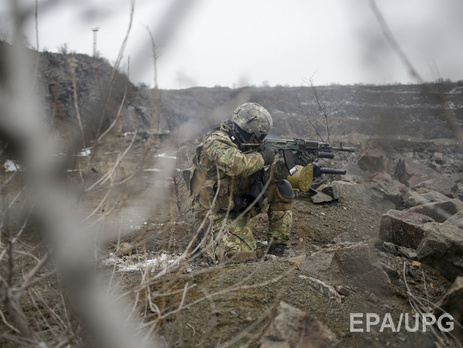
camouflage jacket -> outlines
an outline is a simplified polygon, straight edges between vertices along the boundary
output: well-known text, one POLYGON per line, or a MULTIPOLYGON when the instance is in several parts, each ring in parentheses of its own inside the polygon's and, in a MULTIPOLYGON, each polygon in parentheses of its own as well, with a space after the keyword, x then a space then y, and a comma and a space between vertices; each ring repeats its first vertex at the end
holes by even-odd
MULTIPOLYGON (((191 176, 190 191, 193 194, 197 194, 200 206, 205 209, 210 209, 212 206, 214 212, 234 210, 234 196, 245 195, 249 190, 253 182, 252 174, 264 169, 264 180, 267 181, 270 175, 270 166, 264 168, 264 160, 261 154, 257 152, 245 153, 240 149, 238 144, 233 141, 228 130, 228 126, 225 122, 221 124, 220 129, 216 129, 208 133, 205 137, 203 142, 197 147, 193 162, 193 167, 191 176)), ((272 182, 278 182, 287 177, 288 173, 283 159, 277 161, 273 166, 273 178, 272 182)))

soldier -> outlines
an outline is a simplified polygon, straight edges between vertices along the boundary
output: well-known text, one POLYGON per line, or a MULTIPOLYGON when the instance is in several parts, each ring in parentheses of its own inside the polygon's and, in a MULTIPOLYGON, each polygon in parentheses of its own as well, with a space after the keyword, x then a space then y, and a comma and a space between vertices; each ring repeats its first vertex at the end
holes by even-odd
MULTIPOLYGON (((206 254, 215 262, 231 259, 243 260, 256 258, 256 242, 251 229, 251 218, 260 213, 263 199, 268 197, 268 211, 270 243, 269 253, 282 254, 287 247, 292 221, 291 207, 294 196, 291 184, 285 179, 289 174, 283 159, 275 160, 275 155, 272 149, 264 143, 258 152, 245 152, 244 143, 262 143, 273 126, 272 117, 266 109, 257 103, 244 103, 235 109, 231 118, 207 134, 196 150, 190 174, 189 185, 190 193, 194 196, 193 203, 197 218, 196 229, 204 233, 206 254)), ((296 160, 296 164, 304 166, 313 161, 311 154, 301 154, 296 160)))

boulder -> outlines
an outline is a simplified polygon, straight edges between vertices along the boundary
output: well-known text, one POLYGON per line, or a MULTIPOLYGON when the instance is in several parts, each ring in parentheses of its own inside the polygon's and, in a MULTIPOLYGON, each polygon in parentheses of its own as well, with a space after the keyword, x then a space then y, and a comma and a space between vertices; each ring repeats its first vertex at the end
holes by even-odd
POLYGON ((368 201, 368 193, 369 189, 366 185, 362 184, 357 184, 349 182, 343 181, 335 181, 330 184, 336 192, 337 191, 340 197, 348 197, 355 201, 367 203, 368 201))
POLYGON ((390 210, 382 216, 379 232, 379 238, 384 241, 409 248, 416 249, 424 235, 423 225, 434 220, 428 216, 406 210, 402 211, 396 210, 390 210))
POLYGON ((451 224, 456 226, 460 228, 461 229, 463 229, 463 211, 461 211, 447 219, 444 223, 445 224, 451 224))
POLYGON ((410 190, 399 181, 395 180, 389 183, 385 182, 377 182, 372 184, 371 187, 372 195, 379 198, 380 196, 383 206, 386 202, 390 202, 392 207, 398 209, 404 207, 404 195, 410 190))
POLYGON ((443 176, 439 178, 430 179, 423 181, 412 187, 417 190, 421 190, 428 191, 433 190, 441 193, 450 198, 458 198, 458 185, 450 179, 443 176))
POLYGON ((443 222, 452 216, 461 211, 463 211, 463 202, 455 199, 451 199, 453 200, 442 201, 424 204, 410 208, 408 211, 426 215, 432 218, 437 222, 443 222))
POLYGON ((417 256, 418 260, 438 270, 443 276, 452 281, 457 277, 463 275, 463 234, 461 229, 452 224, 427 223, 423 226, 424 236, 417 248, 417 256))
POLYGON ((444 312, 449 314, 453 317, 454 325, 454 331, 451 332, 455 337, 458 342, 463 342, 463 331, 461 327, 456 324, 463 322, 463 277, 457 277, 456 279, 445 295, 436 303, 436 308, 434 311, 437 317, 440 317, 444 312))
POLYGON ((437 191, 451 198, 457 198, 456 194, 458 187, 453 181, 434 170, 424 165, 417 161, 409 158, 399 160, 395 168, 394 175, 400 182, 411 188, 419 187, 423 187, 437 191))
POLYGON ((439 192, 433 190, 429 190, 425 192, 422 191, 418 192, 414 190, 409 190, 404 196, 404 208, 408 208, 423 204, 434 202, 438 202, 447 201, 448 197, 439 192))
POLYGON ((280 302, 275 317, 266 330, 260 340, 260 348, 301 347, 326 348, 339 346, 339 341, 333 332, 317 319, 298 309, 284 302, 280 302))
POLYGON ((300 262, 299 267, 302 273, 325 282, 331 283, 332 286, 340 284, 355 287, 381 295, 389 294, 391 287, 389 278, 373 257, 372 248, 367 244, 362 243, 345 246, 339 246, 328 249, 324 249, 314 253, 300 262))
POLYGON ((396 180, 391 183, 381 182, 372 182, 357 184, 341 181, 335 181, 331 183, 333 190, 338 190, 340 197, 348 197, 353 200, 358 202, 362 202, 366 207, 370 207, 380 212, 384 213, 391 209, 397 209, 402 207, 403 203, 403 195, 409 190, 403 185, 396 180))

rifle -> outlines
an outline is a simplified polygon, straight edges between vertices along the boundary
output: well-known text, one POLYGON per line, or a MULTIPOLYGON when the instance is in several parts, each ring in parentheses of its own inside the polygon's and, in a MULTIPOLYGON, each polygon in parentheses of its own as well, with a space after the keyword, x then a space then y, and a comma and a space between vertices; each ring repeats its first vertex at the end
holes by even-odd
MULTIPOLYGON (((334 158, 334 151, 355 152, 355 148, 349 147, 344 147, 341 142, 339 147, 332 147, 327 143, 301 139, 278 139, 268 138, 262 144, 254 143, 246 143, 241 145, 246 149, 255 150, 264 144, 268 144, 275 150, 282 152, 287 168, 290 174, 291 175, 295 174, 298 170, 295 163, 294 156, 302 152, 309 152, 316 158, 334 158)), ((324 168, 314 164, 314 177, 320 176, 322 174, 345 174, 346 171, 338 169, 324 168)))

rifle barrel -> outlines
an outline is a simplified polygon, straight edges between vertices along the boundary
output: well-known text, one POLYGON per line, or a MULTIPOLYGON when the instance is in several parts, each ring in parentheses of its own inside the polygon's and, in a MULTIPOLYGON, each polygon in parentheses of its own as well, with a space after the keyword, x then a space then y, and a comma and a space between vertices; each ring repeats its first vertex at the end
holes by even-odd
POLYGON ((332 152, 320 151, 319 150, 317 158, 318 157, 319 158, 328 158, 330 159, 334 158, 334 153, 332 152))
POLYGON ((346 170, 338 169, 328 168, 320 167, 320 173, 323 174, 329 174, 342 175, 346 174, 346 170))
POLYGON ((354 149, 356 148, 350 147, 335 147, 337 148, 333 148, 333 150, 338 151, 353 152, 357 151, 354 149))

